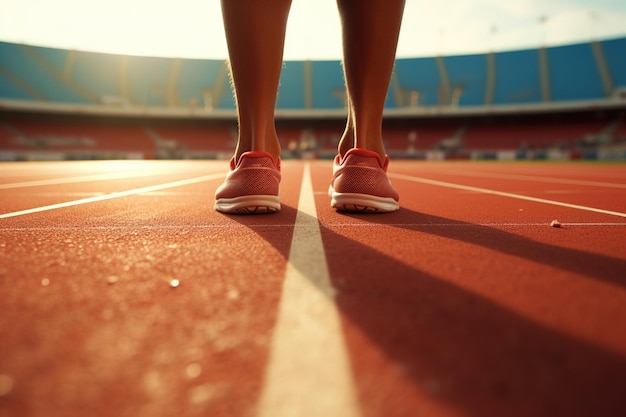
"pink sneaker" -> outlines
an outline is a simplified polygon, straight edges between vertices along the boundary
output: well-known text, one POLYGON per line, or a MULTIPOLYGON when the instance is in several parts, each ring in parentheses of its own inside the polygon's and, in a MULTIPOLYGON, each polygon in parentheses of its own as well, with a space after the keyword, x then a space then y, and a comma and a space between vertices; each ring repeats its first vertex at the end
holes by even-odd
POLYGON ((251 214, 276 212, 280 210, 279 191, 279 185, 281 177, 280 168, 280 159, 276 164, 269 153, 257 151, 251 151, 242 154, 236 164, 233 156, 230 162, 230 170, 224 182, 217 190, 215 196, 215 210, 226 213, 251 214))
POLYGON ((329 191, 331 199, 331 206, 341 211, 358 212, 391 212, 399 209, 399 195, 390 182, 386 174, 390 158, 386 156, 384 163, 376 152, 358 148, 354 148, 349 150, 343 158, 339 155, 334 158, 333 175, 329 191))

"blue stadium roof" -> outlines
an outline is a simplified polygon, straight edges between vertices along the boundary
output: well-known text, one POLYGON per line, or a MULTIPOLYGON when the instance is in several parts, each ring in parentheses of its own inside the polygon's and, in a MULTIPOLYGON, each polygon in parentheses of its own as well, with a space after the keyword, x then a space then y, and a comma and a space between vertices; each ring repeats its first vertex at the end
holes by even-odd
MULTIPOLYGON (((505 105, 539 104, 611 99, 617 92, 626 88, 626 37, 564 46, 460 56, 397 59, 385 109, 424 108, 442 106, 465 108, 505 105)), ((230 89, 227 63, 220 60, 202 60, 127 56, 59 49, 0 42, 0 100, 7 102, 109 106, 113 105, 144 108, 197 109, 204 111, 234 111, 235 105, 230 89)), ((345 92, 341 63, 337 61, 285 61, 277 101, 278 110, 342 110, 345 104, 345 92)))

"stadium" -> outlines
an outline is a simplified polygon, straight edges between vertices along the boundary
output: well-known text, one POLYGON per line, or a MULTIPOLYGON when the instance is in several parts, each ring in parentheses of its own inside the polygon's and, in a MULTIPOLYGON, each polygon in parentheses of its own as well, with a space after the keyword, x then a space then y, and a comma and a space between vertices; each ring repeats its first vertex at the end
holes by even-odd
POLYGON ((223 214, 214 210, 215 192, 227 174, 237 135, 236 113, 226 60, 123 55, 0 41, 0 416, 41 417, 107 416, 342 417, 616 417, 626 415, 626 290, 626 36, 560 45, 469 54, 397 58, 386 101, 383 134, 390 161, 388 176, 400 194, 400 209, 389 213, 345 213, 330 207, 329 180, 346 116, 344 77, 340 60, 285 60, 276 105, 277 130, 281 146, 280 212, 258 215, 223 214))
MULTIPOLYGON (((626 92, 626 37, 561 46, 471 55, 397 59, 386 104, 385 139, 388 151, 392 157, 431 159, 624 159, 626 92)), ((1 160, 152 159, 204 159, 229 158, 234 146, 236 126, 235 106, 229 83, 228 67, 226 61, 125 56, 0 43, 0 91, 1 119, 0 156, 1 160)), ((282 72, 277 107, 279 136, 285 157, 303 156, 334 157, 345 118, 345 93, 341 62, 337 61, 286 61, 282 72)))

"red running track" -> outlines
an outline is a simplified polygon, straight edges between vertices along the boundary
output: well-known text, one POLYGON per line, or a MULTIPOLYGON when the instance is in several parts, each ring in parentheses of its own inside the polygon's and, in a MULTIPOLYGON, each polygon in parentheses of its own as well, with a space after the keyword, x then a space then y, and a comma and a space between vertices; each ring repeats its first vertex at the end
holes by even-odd
POLYGON ((283 161, 282 212, 256 216, 229 216, 212 211, 213 193, 225 174, 226 161, 185 162, 147 161, 131 162, 4 163, 0 171, 0 416, 477 416, 626 416, 626 331, 626 168, 623 164, 547 163, 489 163, 392 161, 390 176, 401 194, 401 210, 393 214, 367 215, 340 214, 331 209, 326 193, 332 167, 328 161, 283 161))

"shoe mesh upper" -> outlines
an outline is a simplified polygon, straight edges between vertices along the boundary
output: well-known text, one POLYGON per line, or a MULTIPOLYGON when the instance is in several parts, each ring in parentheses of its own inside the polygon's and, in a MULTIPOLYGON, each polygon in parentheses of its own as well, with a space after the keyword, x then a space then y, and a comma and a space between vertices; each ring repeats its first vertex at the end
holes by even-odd
POLYGON ((366 194, 375 196, 392 198, 398 201, 399 197, 398 194, 389 181, 385 171, 381 166, 378 157, 367 151, 360 150, 348 152, 341 162, 339 156, 335 161, 335 173, 332 186, 335 192, 340 193, 349 193, 366 194))
POLYGON ((280 172, 270 156, 262 153, 246 153, 241 156, 235 168, 230 171, 226 179, 216 192, 216 198, 231 198, 254 195, 278 195, 281 176, 280 172))

